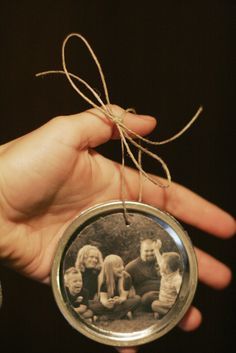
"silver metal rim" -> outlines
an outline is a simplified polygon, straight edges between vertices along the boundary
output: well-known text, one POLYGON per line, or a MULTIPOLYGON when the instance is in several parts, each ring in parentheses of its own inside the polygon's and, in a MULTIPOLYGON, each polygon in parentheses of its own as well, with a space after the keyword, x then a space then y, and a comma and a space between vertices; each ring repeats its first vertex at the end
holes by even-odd
POLYGON ((72 310, 64 300, 62 293, 61 272, 61 266, 67 246, 77 228, 81 227, 92 218, 102 215, 111 213, 122 212, 123 208, 123 202, 119 201, 111 201, 90 208, 84 211, 77 217, 72 222, 65 231, 60 240, 55 255, 52 267, 51 276, 51 282, 54 296, 57 304, 62 314, 72 327, 86 336, 100 343, 116 346, 132 346, 139 345, 150 342, 157 339, 165 334, 178 324, 185 314, 190 306, 196 290, 198 274, 196 258, 191 241, 186 232, 177 220, 169 214, 154 207, 138 202, 126 201, 125 204, 128 212, 133 212, 154 217, 159 220, 168 233, 171 232, 176 244, 186 261, 186 266, 183 277, 181 289, 176 302, 163 319, 161 325, 154 325, 144 330, 132 333, 115 333, 102 330, 75 316, 72 310))

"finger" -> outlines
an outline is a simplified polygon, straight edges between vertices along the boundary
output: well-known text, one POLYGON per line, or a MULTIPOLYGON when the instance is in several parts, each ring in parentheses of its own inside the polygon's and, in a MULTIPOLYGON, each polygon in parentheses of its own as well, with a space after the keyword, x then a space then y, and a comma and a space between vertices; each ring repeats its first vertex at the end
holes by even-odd
MULTIPOLYGON (((101 112, 97 109, 91 109, 87 111, 80 114, 72 115, 65 118, 72 124, 71 126, 75 134, 76 140, 75 138, 76 143, 80 146, 93 148, 102 144, 108 141, 113 138, 118 138, 119 134, 117 130, 116 125, 101 112)), ((154 129, 156 125, 156 121, 153 117, 125 112, 124 109, 114 105, 110 105, 111 110, 115 116, 123 118, 123 123, 131 130, 136 133, 141 135, 145 135, 149 133, 154 129)))
MULTIPOLYGON (((231 236, 235 233, 236 226, 235 219, 230 215, 218 207, 184 187, 178 184, 173 182, 170 187, 166 189, 162 189, 145 178, 143 181, 143 201, 148 204, 158 207, 167 211, 177 218, 198 228, 222 238, 227 238, 231 236)), ((137 172, 129 168, 126 168, 125 175, 127 188, 126 188, 128 195, 133 199, 137 199, 139 190, 139 177, 137 172)))
POLYGON ((173 184, 170 189, 166 191, 167 195, 166 200, 166 209, 171 213, 181 220, 205 231, 214 234, 219 237, 226 238, 231 236, 235 233, 236 225, 234 218, 220 208, 204 199, 193 192, 182 186, 178 184, 173 184))
POLYGON ((203 283, 208 285, 216 289, 221 289, 225 287, 230 283, 232 276, 230 269, 225 265, 208 254, 201 250, 197 248, 195 248, 196 253, 198 261, 198 266, 199 278, 203 283))
POLYGON ((202 316, 199 310, 196 308, 192 306, 187 312, 186 314, 179 324, 179 326, 182 330, 187 331, 192 331, 198 328, 200 325, 202 321, 202 316))
POLYGON ((119 348, 121 347, 116 347, 116 350, 120 353, 137 353, 138 351, 138 347, 125 347, 119 348))

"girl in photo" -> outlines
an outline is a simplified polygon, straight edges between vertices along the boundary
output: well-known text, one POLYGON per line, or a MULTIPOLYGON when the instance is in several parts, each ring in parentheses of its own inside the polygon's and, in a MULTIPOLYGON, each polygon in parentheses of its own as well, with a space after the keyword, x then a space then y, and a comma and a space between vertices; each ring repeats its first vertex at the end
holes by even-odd
POLYGON ((93 310, 96 315, 105 315, 109 319, 116 319, 127 318, 132 319, 132 314, 135 309, 139 306, 140 302, 140 297, 136 295, 131 298, 130 294, 132 290, 132 281, 131 277, 128 273, 124 271, 124 266, 123 261, 120 256, 114 255, 108 255, 104 260, 102 269, 98 279, 98 289, 99 301, 93 306, 93 310))
POLYGON ((96 299, 97 299, 98 287, 98 276, 101 270, 102 266, 103 259, 100 250, 96 247, 92 245, 84 245, 78 252, 75 264, 75 267, 80 271, 82 275, 83 283, 84 288, 88 291, 89 299, 90 301, 96 299))

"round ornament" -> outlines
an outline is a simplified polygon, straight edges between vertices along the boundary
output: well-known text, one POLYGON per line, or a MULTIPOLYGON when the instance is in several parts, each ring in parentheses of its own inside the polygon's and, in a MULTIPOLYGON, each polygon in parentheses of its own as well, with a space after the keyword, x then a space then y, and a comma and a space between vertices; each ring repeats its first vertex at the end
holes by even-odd
POLYGON ((131 346, 143 344, 161 337, 173 328, 181 320, 191 304, 197 285, 197 264, 195 254, 190 240, 186 232, 178 222, 169 214, 144 203, 125 201, 125 214, 123 201, 111 201, 88 209, 81 213, 68 227, 61 238, 55 257, 51 273, 53 291, 58 307, 68 322, 77 330, 88 337, 103 344, 118 346, 131 346))

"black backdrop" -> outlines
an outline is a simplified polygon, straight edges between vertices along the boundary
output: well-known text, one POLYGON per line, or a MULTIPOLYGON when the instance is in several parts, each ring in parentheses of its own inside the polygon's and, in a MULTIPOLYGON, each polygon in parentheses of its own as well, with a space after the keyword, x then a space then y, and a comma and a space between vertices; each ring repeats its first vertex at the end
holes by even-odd
MULTIPOLYGON (((155 115, 158 119, 158 126, 151 137, 161 139, 169 136, 181 128, 202 103, 204 112, 198 122, 179 140, 157 149, 161 156, 167 161, 174 179, 233 213, 234 209, 233 191, 234 187, 233 167, 234 163, 233 142, 234 107, 233 100, 233 17, 235 9, 234 1, 217 0, 200 2, 196 1, 91 1, 87 0, 69 1, 11 1, 0 1, 1 25, 1 67, 0 140, 4 143, 30 131, 57 115, 76 113, 88 108, 69 86, 62 76, 35 79, 34 74, 43 70, 61 67, 60 53, 62 40, 70 32, 80 32, 89 40, 102 63, 110 90, 112 102, 125 107, 135 107, 138 112, 155 115)), ((114 352, 113 348, 94 343, 71 329, 61 315, 54 302, 50 288, 22 277, 8 269, 0 268, 4 291, 4 304, 0 314, 0 348, 3 353, 23 352, 30 353, 61 353, 68 352, 99 353, 114 352)), ((187 334, 176 328, 166 336, 141 348, 140 353, 185 352, 212 353, 233 351, 234 319, 233 307, 235 295, 233 285, 221 292, 210 289, 200 284, 194 302, 203 312, 204 322, 198 331, 187 334)), ((186 226, 195 244, 233 267, 235 240, 219 240, 190 227, 186 226)), ((96 69, 82 44, 73 41, 68 50, 70 67, 97 88, 101 89, 96 69)), ((115 160, 120 160, 120 150, 117 142, 112 142, 100 148, 101 152, 115 160)), ((151 161, 144 161, 147 171, 160 173, 160 168, 151 161)))

